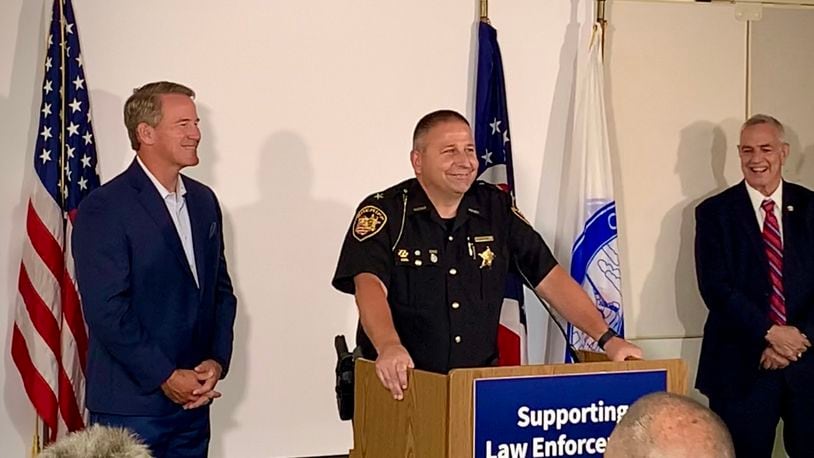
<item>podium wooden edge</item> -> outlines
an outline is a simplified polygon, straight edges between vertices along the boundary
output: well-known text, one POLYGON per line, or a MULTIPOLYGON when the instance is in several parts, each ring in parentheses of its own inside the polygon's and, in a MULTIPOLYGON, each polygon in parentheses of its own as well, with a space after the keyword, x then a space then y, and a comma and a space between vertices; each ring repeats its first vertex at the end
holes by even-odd
POLYGON ((348 455, 352 458, 371 457, 432 457, 441 456, 448 447, 448 422, 449 380, 447 375, 408 368, 408 388, 404 393, 404 398, 399 401, 394 400, 390 392, 380 382, 375 372, 375 365, 372 361, 361 358, 356 361, 355 376, 353 431, 353 448, 348 455), (402 434, 392 434, 395 430, 402 434))
POLYGON ((606 353, 597 352, 585 350, 575 350, 580 363, 597 362, 605 362, 610 361, 606 353))
POLYGON ((472 387, 475 379, 490 378, 612 372, 663 370, 667 371, 667 391, 680 394, 687 393, 687 365, 682 359, 654 360, 634 360, 619 362, 607 361, 603 354, 584 354, 581 363, 472 368, 454 370, 446 375, 417 370, 409 370, 410 385, 403 401, 395 401, 379 381, 372 361, 359 359, 356 366, 355 411, 353 428, 354 434, 354 447, 350 452, 350 458, 385 456, 440 457, 471 457, 473 444, 472 432, 473 398, 472 387), (401 431, 405 437, 395 437, 387 431, 401 431), (389 448, 376 449, 370 448, 385 443, 389 448))

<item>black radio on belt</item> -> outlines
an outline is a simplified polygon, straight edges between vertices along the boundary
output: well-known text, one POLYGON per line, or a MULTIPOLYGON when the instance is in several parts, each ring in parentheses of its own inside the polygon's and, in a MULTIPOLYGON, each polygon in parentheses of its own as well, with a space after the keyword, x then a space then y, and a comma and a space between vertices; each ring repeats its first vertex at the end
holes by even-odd
POLYGON ((353 417, 354 405, 354 363, 357 356, 356 351, 352 353, 348 351, 346 340, 344 335, 339 335, 335 337, 334 345, 337 354, 336 375, 336 384, 335 388, 337 403, 339 414, 341 420, 351 420, 353 417))

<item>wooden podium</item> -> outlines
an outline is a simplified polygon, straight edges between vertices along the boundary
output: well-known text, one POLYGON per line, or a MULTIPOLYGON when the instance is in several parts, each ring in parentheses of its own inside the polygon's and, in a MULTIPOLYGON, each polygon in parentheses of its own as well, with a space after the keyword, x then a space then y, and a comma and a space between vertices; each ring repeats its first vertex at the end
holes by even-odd
MULTIPOLYGON (((681 359, 669 360, 611 362, 607 361, 563 364, 457 369, 445 375, 416 370, 409 370, 409 386, 402 401, 395 401, 376 376, 374 363, 360 358, 356 363, 355 382, 354 447, 350 453, 350 458, 397 458, 401 457, 428 458, 473 457, 473 382, 477 379, 636 371, 665 370, 667 375, 667 391, 685 395, 687 387, 687 366, 681 359)), ((582 354, 582 361, 600 361, 604 355, 582 354)))

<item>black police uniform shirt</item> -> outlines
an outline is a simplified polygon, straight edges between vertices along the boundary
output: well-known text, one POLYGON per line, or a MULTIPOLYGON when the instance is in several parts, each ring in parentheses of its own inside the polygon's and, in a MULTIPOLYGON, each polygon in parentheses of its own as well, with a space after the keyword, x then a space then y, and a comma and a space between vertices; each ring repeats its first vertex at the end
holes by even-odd
MULTIPOLYGON (((355 294, 354 277, 361 273, 371 273, 380 279, 386 288, 395 329, 418 369, 444 373, 454 368, 492 365, 497 360, 497 334, 507 272, 520 270, 531 285, 536 286, 557 263, 542 238, 513 206, 509 195, 491 184, 476 181, 465 194, 453 222, 446 222, 440 217, 417 180, 411 179, 368 197, 360 205, 343 244, 332 285, 344 293, 355 294)), ((357 342, 366 358, 376 359, 376 351, 360 326, 357 331, 357 342)))

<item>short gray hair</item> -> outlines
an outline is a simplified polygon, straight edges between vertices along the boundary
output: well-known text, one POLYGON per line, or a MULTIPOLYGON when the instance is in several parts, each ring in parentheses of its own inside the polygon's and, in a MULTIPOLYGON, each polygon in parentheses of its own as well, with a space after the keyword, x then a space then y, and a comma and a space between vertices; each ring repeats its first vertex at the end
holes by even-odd
POLYGON ((153 458, 149 448, 133 433, 123 428, 94 425, 84 430, 69 434, 46 448, 38 456, 42 458, 81 458, 104 457, 127 458, 153 458))
POLYGON ((773 116, 765 114, 755 114, 744 122, 741 127, 741 133, 747 128, 757 125, 766 124, 774 126, 778 132, 778 136, 781 142, 786 143, 785 136, 785 128, 781 122, 773 116))
POLYGON ((166 94, 182 94, 194 99, 195 93, 192 89, 181 84, 167 81, 161 81, 146 84, 139 88, 134 89, 133 93, 127 100, 124 107, 124 120, 133 151, 138 151, 140 147, 137 131, 138 126, 143 122, 154 128, 160 122, 162 114, 160 96, 166 94))

